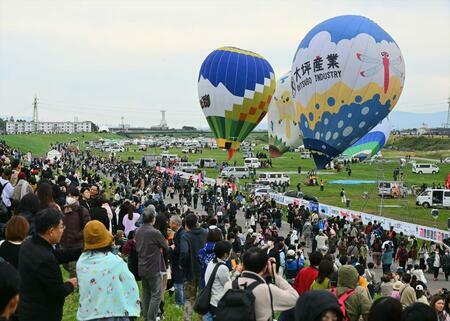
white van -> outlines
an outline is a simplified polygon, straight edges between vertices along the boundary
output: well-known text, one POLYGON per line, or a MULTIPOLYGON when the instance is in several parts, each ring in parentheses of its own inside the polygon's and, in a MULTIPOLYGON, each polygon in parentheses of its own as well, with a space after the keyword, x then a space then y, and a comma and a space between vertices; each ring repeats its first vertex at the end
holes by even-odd
POLYGON ((397 181, 379 181, 378 184, 378 196, 385 198, 386 197, 390 197, 394 198, 399 197, 405 197, 407 193, 407 188, 404 183, 405 182, 397 181))
POLYGON ((195 165, 196 165, 200 168, 214 168, 217 164, 216 160, 212 158, 200 158, 195 161, 195 165))
POLYGON ((244 179, 249 177, 250 173, 249 168, 245 167, 227 167, 222 170, 221 175, 222 177, 226 177, 228 178, 232 176, 235 177, 244 179))
POLYGON ((193 163, 185 162, 179 162, 175 167, 176 170, 188 173, 195 173, 198 169, 198 167, 197 166, 192 164, 193 163))
POLYGON ((424 164, 414 163, 412 166, 412 171, 413 173, 422 174, 435 174, 439 172, 439 167, 434 164, 424 164))
POLYGON ((416 199, 416 204, 425 208, 434 207, 450 207, 450 189, 434 189, 428 188, 420 194, 416 199))
POLYGON ((279 184, 287 182, 289 185, 290 183, 290 177, 286 174, 281 173, 277 172, 261 172, 259 173, 258 174, 258 178, 256 181, 257 183, 266 184, 275 183, 279 184))
POLYGON ((244 159, 244 166, 250 168, 259 168, 261 167, 261 163, 258 158, 254 158, 250 157, 244 159))

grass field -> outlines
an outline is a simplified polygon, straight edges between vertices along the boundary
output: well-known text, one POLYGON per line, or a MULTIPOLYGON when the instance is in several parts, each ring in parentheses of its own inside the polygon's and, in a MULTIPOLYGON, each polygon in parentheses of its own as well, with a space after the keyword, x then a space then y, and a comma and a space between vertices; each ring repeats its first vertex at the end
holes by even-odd
MULTIPOLYGON (((305 193, 317 196, 321 202, 332 205, 341 206, 339 193, 343 186, 348 197, 351 201, 351 209, 373 213, 413 223, 434 226, 435 223, 431 216, 430 211, 416 206, 414 197, 408 197, 404 199, 384 199, 383 204, 387 207, 380 207, 380 200, 377 194, 377 188, 376 184, 341 185, 337 184, 330 184, 330 181, 346 179, 371 180, 392 180, 392 172, 399 165, 398 158, 410 153, 414 157, 432 158, 438 163, 441 156, 450 156, 446 151, 426 151, 404 152, 389 150, 383 150, 385 162, 379 165, 372 165, 364 163, 351 165, 353 175, 349 178, 346 172, 324 171, 329 175, 319 175, 325 182, 325 190, 321 193, 318 186, 304 186, 305 174, 296 174, 297 168, 301 167, 303 172, 313 169, 314 165, 312 159, 300 159, 299 153, 289 152, 280 157, 272 160, 273 168, 269 169, 258 169, 258 171, 274 171, 295 172, 290 174, 292 190, 300 182, 305 193), (362 198, 364 192, 368 193, 369 197, 367 201, 362 198)), ((44 155, 51 144, 57 141, 61 142, 76 141, 84 148, 83 141, 102 138, 119 139, 123 137, 115 134, 103 134, 89 133, 81 135, 10 135, 1 137, 10 145, 25 151, 29 150, 38 155, 44 155)), ((421 175, 413 174, 409 164, 405 171, 405 180, 408 185, 417 185, 437 183, 442 184, 450 171, 450 164, 439 164, 441 172, 435 175, 421 175)), ((158 148, 150 148, 146 151, 139 151, 138 146, 130 145, 125 152, 117 154, 123 160, 133 159, 140 160, 144 154, 159 154, 163 151, 158 148)), ((227 153, 217 149, 205 150, 199 154, 186 154, 191 162, 201 157, 210 158, 215 158, 219 164, 227 160, 227 153)), ((450 209, 441 209, 437 223, 440 228, 446 229, 447 219, 450 215, 450 209)), ((259 133, 251 134, 250 139, 259 143, 255 151, 262 151, 264 136, 259 133)), ((237 152, 230 164, 236 161, 237 165, 243 165, 242 153, 237 152)), ((206 176, 215 177, 220 174, 213 169, 206 169, 206 176)), ((173 148, 167 152, 182 155, 180 148, 173 148)), ((252 182, 248 179, 239 183, 252 182)), ((107 153, 95 152, 106 156, 107 153)), ((438 143, 442 145, 442 140, 438 143)))
POLYGON ((77 141, 82 145, 85 140, 96 140, 101 138, 108 139, 119 139, 124 137, 115 134, 105 133, 80 133, 78 134, 49 134, 9 135, 4 135, 0 136, 0 139, 5 140, 8 145, 26 152, 31 151, 34 156, 45 156, 52 144, 57 142, 64 143, 64 142, 77 141))

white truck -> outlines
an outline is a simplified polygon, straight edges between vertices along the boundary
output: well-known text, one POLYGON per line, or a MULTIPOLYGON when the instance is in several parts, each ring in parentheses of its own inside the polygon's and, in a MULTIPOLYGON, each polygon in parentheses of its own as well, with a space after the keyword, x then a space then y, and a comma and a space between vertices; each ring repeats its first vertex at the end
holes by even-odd
POLYGON ((446 207, 450 208, 450 189, 436 189, 428 188, 421 193, 421 194, 417 196, 416 200, 416 204, 425 208, 434 207, 446 207))

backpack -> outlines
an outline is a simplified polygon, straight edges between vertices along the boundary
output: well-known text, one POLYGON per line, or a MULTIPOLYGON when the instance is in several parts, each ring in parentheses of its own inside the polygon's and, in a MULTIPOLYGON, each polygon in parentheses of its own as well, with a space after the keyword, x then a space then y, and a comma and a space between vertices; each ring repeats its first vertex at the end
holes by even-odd
MULTIPOLYGON (((244 273, 242 276, 254 279, 256 281, 248 285, 244 283, 244 288, 241 288, 238 282, 239 278, 236 278, 232 283, 232 288, 227 291, 221 299, 218 304, 215 321, 256 321, 255 304, 255 297, 252 292, 257 286, 264 283, 261 279, 256 276, 244 273)), ((273 312, 272 294, 269 287, 272 310, 272 316, 273 312)))
POLYGON ((331 293, 336 296, 337 299, 340 306, 340 309, 342 313, 343 317, 343 321, 350 321, 350 319, 347 313, 345 305, 345 301, 353 294, 354 294, 355 290, 354 289, 350 289, 348 290, 343 294, 339 297, 338 297, 336 292, 336 288, 332 288, 331 293))
POLYGON ((212 288, 217 272, 218 268, 222 265, 224 265, 225 264, 220 262, 215 265, 213 270, 208 280, 208 282, 205 287, 201 289, 198 295, 193 308, 196 313, 203 315, 209 312, 211 293, 212 288))

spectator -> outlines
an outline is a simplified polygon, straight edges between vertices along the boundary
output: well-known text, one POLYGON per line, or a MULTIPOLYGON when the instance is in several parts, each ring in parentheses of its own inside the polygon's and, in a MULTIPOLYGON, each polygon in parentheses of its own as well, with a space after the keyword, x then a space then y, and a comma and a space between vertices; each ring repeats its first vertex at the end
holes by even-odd
POLYGON ((60 321, 62 317, 63 308, 65 297, 72 293, 77 286, 77 278, 72 278, 65 282, 62 279, 62 275, 59 265, 65 263, 77 260, 81 253, 81 249, 55 250, 53 246, 59 243, 64 230, 63 217, 61 212, 51 207, 49 207, 37 213, 35 222, 37 234, 30 239, 26 240, 21 247, 19 254, 19 270, 21 281, 19 311, 19 319, 22 321, 60 321))
POLYGON ((345 294, 351 292, 350 296, 344 302, 346 311, 350 321, 358 321, 361 316, 364 320, 368 320, 367 319, 371 305, 371 302, 367 291, 360 287, 357 288, 359 277, 359 275, 355 267, 348 265, 344 265, 339 269, 338 276, 338 283, 336 288, 334 292, 338 299, 345 294))
POLYGON ((424 290, 424 289, 423 285, 419 284, 417 285, 416 285, 415 289, 417 301, 416 302, 424 303, 425 304, 429 305, 429 303, 425 295, 424 290))
POLYGON ((443 297, 439 295, 434 295, 430 300, 430 305, 435 311, 437 315, 437 320, 440 321, 450 321, 450 316, 445 309, 445 301, 443 297))
POLYGON ((299 298, 296 304, 295 311, 295 321, 321 321, 325 320, 342 321, 343 319, 342 311, 341 311, 339 303, 335 296, 327 291, 320 290, 316 291, 311 291, 307 292, 299 298))
MULTIPOLYGON (((60 243, 62 248, 71 249, 83 247, 83 227, 89 222, 90 218, 88 210, 81 206, 80 207, 79 201, 80 193, 78 189, 74 187, 71 187, 66 198, 66 204, 63 209, 64 215, 63 221, 65 228, 60 243)), ((76 277, 76 262, 69 262, 63 266, 69 273, 69 277, 76 277)))
POLYGON ((12 172, 10 168, 5 168, 0 176, 1 201, 0 204, 0 223, 4 223, 9 220, 12 205, 11 201, 13 194, 14 190, 13 186, 10 181, 12 172))
POLYGON ((80 201, 80 205, 87 209, 89 212, 90 210, 90 191, 89 187, 85 186, 81 188, 80 193, 82 197, 81 197, 80 201))
POLYGON ((400 281, 395 281, 392 286, 392 290, 391 297, 400 301, 400 292, 399 294, 400 289, 403 285, 404 284, 400 281))
POLYGON ((307 291, 310 290, 312 283, 316 280, 319 273, 318 268, 323 256, 321 252, 312 252, 310 256, 309 255, 310 266, 305 268, 301 269, 297 275, 294 282, 294 287, 297 291, 300 296, 307 291))
POLYGON ((47 182, 44 182, 39 185, 37 190, 36 193, 39 199, 40 207, 41 210, 48 208, 52 208, 61 211, 61 210, 60 206, 56 203, 53 197, 53 189, 51 184, 47 182))
POLYGON ((391 271, 391 267, 393 259, 393 252, 390 245, 388 244, 387 243, 382 254, 381 258, 383 269, 383 274, 389 274, 391 271))
POLYGON ((251 286, 254 282, 258 282, 257 286, 253 288, 252 292, 255 298, 255 302, 254 306, 256 317, 256 321, 263 321, 272 320, 272 315, 273 311, 285 311, 294 308, 298 295, 295 290, 282 277, 278 275, 274 269, 275 262, 273 258, 269 259, 265 250, 253 246, 242 255, 243 267, 243 271, 240 277, 232 282, 228 282, 225 286, 225 292, 232 288, 234 281, 238 287, 251 286), (266 283, 266 278, 272 279, 275 283, 266 283))
POLYGON ((403 310, 401 321, 438 321, 436 312, 435 312, 433 308, 429 306, 422 303, 413 303, 415 304, 411 305, 403 310))
POLYGON ((310 289, 313 290, 326 290, 331 288, 331 285, 329 277, 334 272, 333 263, 327 259, 323 259, 320 263, 318 268, 319 272, 317 277, 312 284, 310 289))
POLYGON ((400 321, 402 316, 402 307, 401 303, 397 300, 393 298, 389 297, 381 297, 374 302, 371 307, 369 313, 368 317, 368 321, 387 321, 385 320, 394 321, 400 321))
POLYGON ((175 304, 180 307, 184 305, 184 291, 183 289, 184 273, 179 264, 180 250, 180 246, 181 238, 185 232, 182 226, 182 222, 179 216, 173 215, 170 219, 170 227, 175 233, 173 239, 173 243, 170 248, 170 258, 172 275, 172 279, 175 290, 175 304))
POLYGON ((136 248, 138 255, 138 269, 139 275, 142 279, 142 284, 143 298, 142 307, 145 321, 155 321, 157 316, 161 300, 162 284, 161 267, 163 263, 163 256, 162 252, 168 252, 168 245, 161 232, 154 228, 153 224, 155 220, 155 210, 146 207, 142 215, 142 220, 143 224, 136 232, 135 238, 136 240, 136 248))
POLYGON ((35 217, 37 213, 39 210, 40 205, 39 203, 39 199, 34 193, 30 193, 30 194, 25 195, 21 200, 19 204, 18 211, 18 215, 19 215, 25 218, 28 222, 30 226, 29 234, 32 235, 36 234, 35 233, 35 217))
POLYGON ((393 284, 389 275, 385 274, 381 277, 380 292, 380 296, 391 296, 393 291, 393 284))
POLYGON ((113 237, 101 222, 94 220, 87 223, 83 231, 84 237, 84 251, 77 262, 76 266, 76 270, 79 282, 79 287, 80 299, 77 314, 77 320, 100 320, 104 318, 114 319, 129 320, 129 317, 139 317, 140 313, 140 309, 139 290, 136 282, 132 274, 128 269, 126 264, 119 256, 112 254, 113 237))
POLYGON ((214 319, 216 312, 218 303, 225 293, 225 284, 231 280, 230 276, 230 272, 226 264, 226 262, 230 255, 231 249, 231 244, 226 241, 220 241, 215 244, 214 250, 215 258, 209 262, 205 274, 205 284, 207 284, 216 265, 220 263, 220 267, 217 269, 211 290, 210 309, 210 313, 214 319))
POLYGON ((416 294, 414 288, 410 285, 411 279, 411 275, 407 273, 405 273, 402 278, 403 284, 399 289, 400 301, 403 307, 404 308, 405 308, 410 305, 411 305, 417 301, 416 294))
POLYGON ((15 312, 19 303, 19 289, 20 281, 19 274, 15 268, 11 265, 5 262, 0 262, 0 321, 8 321, 15 312))
POLYGON ((110 228, 110 221, 108 215, 107 210, 102 206, 106 201, 103 196, 99 196, 94 198, 91 197, 90 206, 91 207, 90 214, 92 220, 97 220, 104 224, 107 230, 111 229, 110 228))
POLYGON ((5 235, 6 239, 0 242, 0 257, 2 258, 12 265, 17 269, 18 268, 19 252, 21 246, 23 242, 27 237, 29 232, 29 224, 26 219, 21 216, 12 216, 10 220, 6 223, 5 235))
POLYGON ((26 194, 33 193, 33 190, 30 184, 28 183, 26 174, 24 172, 20 172, 18 175, 18 183, 15 185, 13 193, 12 198, 17 205, 26 194))
POLYGON ((124 230, 125 236, 129 237, 128 236, 129 232, 133 231, 137 228, 135 224, 139 218, 140 216, 139 214, 135 212, 135 206, 131 205, 128 208, 128 212, 126 216, 123 217, 122 223, 125 229, 124 230))
POLYGON ((199 288, 202 268, 198 258, 198 252, 205 246, 207 233, 204 229, 198 227, 197 224, 198 220, 196 214, 187 214, 185 221, 185 228, 186 232, 182 235, 180 243, 180 256, 179 260, 180 268, 184 269, 185 277, 184 292, 185 296, 184 317, 184 321, 192 321, 193 308, 197 294, 199 288))
POLYGON ((442 259, 440 253, 439 254, 439 249, 440 248, 436 247, 435 251, 431 254, 430 259, 432 265, 432 269, 434 277, 434 281, 437 281, 438 279, 439 271, 442 263, 442 259))
POLYGON ((450 273, 450 250, 447 248, 445 249, 445 253, 442 257, 442 267, 445 277, 446 281, 448 281, 450 273))

